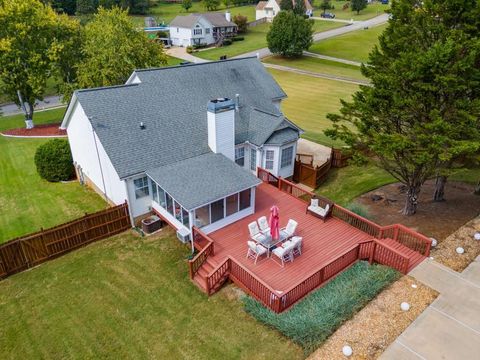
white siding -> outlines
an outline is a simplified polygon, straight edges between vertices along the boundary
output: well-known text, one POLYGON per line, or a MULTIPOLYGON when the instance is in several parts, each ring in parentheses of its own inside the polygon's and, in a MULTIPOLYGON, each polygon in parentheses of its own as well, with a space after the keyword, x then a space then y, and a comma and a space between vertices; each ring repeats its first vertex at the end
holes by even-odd
POLYGON ((208 111, 207 113, 208 125, 208 144, 211 150, 216 153, 221 153, 233 161, 235 160, 235 125, 234 121, 235 113, 235 109, 216 113, 208 111))
MULTIPOLYGON (((177 230, 181 228, 183 228, 187 229, 191 232, 191 229, 186 227, 165 209, 159 205, 156 201, 152 201, 152 208, 154 209, 171 223, 176 229, 177 230)), ((189 215, 190 217, 190 212, 189 215)))
POLYGON ((174 26, 170 28, 170 35, 173 45, 178 46, 188 46, 194 44, 193 39, 199 39, 199 42, 203 44, 212 44, 215 42, 213 36, 213 27, 210 22, 205 19, 200 18, 198 22, 191 28, 183 28, 174 26), (198 35, 194 35, 193 28, 202 29, 202 33, 198 35), (210 29, 209 34, 206 33, 206 29, 210 29))
POLYGON ((82 171, 95 185, 101 192, 106 192, 106 196, 115 204, 121 204, 127 199, 127 195, 123 181, 119 177, 97 136, 94 133, 91 124, 86 115, 80 103, 78 101, 73 108, 67 130, 71 150, 74 162, 81 167, 82 171), (102 171, 105 184, 105 189, 102 180, 102 171))
POLYGON ((188 28, 184 28, 172 27, 170 29, 170 35, 172 42, 173 45, 178 46, 187 46, 192 45, 191 38, 192 40, 192 29, 188 28))
POLYGON ((130 200, 129 204, 133 217, 137 217, 145 214, 151 211, 152 203, 153 202, 151 197, 152 191, 151 187, 149 185, 149 195, 138 199, 136 199, 135 194, 135 189, 134 180, 145 176, 147 175, 143 174, 125 180, 127 185, 128 195, 130 200))
POLYGON ((282 177, 287 178, 291 176, 293 176, 294 170, 294 165, 295 157, 297 149, 297 142, 293 142, 282 146, 279 150, 278 155, 278 162, 279 166, 278 171, 278 175, 282 177), (293 150, 292 159, 291 165, 283 168, 281 168, 281 154, 283 149, 290 147, 291 146, 293 146, 293 150))

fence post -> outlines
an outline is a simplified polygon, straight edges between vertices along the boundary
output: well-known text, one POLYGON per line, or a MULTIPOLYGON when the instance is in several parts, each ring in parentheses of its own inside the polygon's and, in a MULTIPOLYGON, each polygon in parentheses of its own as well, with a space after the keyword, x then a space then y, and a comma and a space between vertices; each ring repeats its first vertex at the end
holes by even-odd
POLYGON ((376 250, 376 246, 377 244, 375 240, 373 243, 373 245, 372 250, 369 257, 369 264, 372 264, 374 260, 374 255, 376 250))
POLYGON ((393 239, 394 241, 398 241, 399 229, 399 227, 397 223, 394 227, 394 232, 393 239))

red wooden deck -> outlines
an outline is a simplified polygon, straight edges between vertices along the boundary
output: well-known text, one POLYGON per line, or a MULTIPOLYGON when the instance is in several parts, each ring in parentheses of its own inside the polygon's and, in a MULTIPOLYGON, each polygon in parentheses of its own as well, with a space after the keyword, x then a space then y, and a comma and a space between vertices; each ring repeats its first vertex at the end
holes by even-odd
POLYGON ((218 266, 229 256, 236 260, 275 290, 282 292, 302 282, 313 272, 318 270, 361 241, 372 239, 369 235, 339 219, 331 217, 324 222, 310 214, 306 214, 306 203, 270 185, 262 184, 257 188, 255 214, 247 217, 210 234, 210 238, 214 241, 214 256, 207 257, 212 266, 218 266), (280 227, 285 226, 290 218, 298 221, 297 234, 303 237, 303 244, 302 255, 295 258, 294 263, 287 263, 283 269, 276 258, 261 257, 256 264, 250 259, 246 259, 247 247, 247 240, 249 239, 248 224, 264 215, 268 218, 271 205, 277 205, 280 211, 280 227))

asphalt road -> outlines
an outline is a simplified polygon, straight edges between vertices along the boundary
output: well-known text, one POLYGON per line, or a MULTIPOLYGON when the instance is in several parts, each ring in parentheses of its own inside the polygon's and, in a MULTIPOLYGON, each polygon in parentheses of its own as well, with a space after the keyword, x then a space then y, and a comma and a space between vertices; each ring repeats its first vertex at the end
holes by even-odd
MULTIPOLYGON (((38 101, 35 107, 35 111, 58 107, 64 105, 61 101, 60 96, 48 96, 50 97, 45 97, 43 101, 38 101)), ((12 104, 4 104, 0 106, 0 115, 6 116, 18 114, 23 113, 21 109, 16 106, 18 105, 12 104)))

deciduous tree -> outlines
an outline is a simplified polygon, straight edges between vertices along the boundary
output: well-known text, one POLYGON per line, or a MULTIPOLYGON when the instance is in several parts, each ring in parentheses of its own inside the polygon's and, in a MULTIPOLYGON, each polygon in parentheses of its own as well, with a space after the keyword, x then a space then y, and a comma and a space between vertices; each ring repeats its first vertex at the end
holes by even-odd
POLYGON ((85 26, 84 42, 82 48, 83 59, 77 66, 77 87, 85 88, 123 84, 128 78, 132 71, 137 68, 145 68, 159 66, 166 64, 166 58, 161 45, 148 39, 144 32, 139 32, 128 16, 127 11, 116 8, 109 10, 99 8, 92 21, 85 26))
POLYGON ((1 0, 0 5, 0 78, 2 84, 1 90, 9 99, 21 107, 25 114, 25 119, 27 128, 33 127, 34 104, 37 99, 43 100, 47 79, 55 72, 57 56, 61 48, 66 47, 64 33, 69 26, 70 20, 65 16, 59 16, 49 5, 45 5, 37 0, 1 0))
POLYGON ((192 0, 182 0, 182 8, 184 8, 184 10, 188 12, 188 11, 192 6, 192 0))
POLYGON ((220 0, 204 0, 204 4, 205 8, 209 11, 216 11, 220 5, 220 0))
POLYGON ((290 11, 280 11, 273 21, 270 29, 267 35, 267 41, 270 51, 275 54, 281 54, 282 56, 291 57, 302 55, 303 51, 308 49, 311 45, 313 40, 313 20, 306 19, 302 16, 297 15, 290 11))
POLYGON ((414 0, 399 0, 392 5, 392 17, 386 30, 380 37, 379 46, 374 48, 369 57, 369 66, 362 66, 362 73, 370 80, 371 86, 363 86, 355 93, 351 102, 342 101, 340 114, 329 114, 328 118, 333 121, 333 128, 325 132, 331 137, 341 139, 358 150, 364 151, 373 156, 374 161, 406 186, 407 192, 403 215, 414 215, 417 209, 418 196, 425 181, 436 173, 441 166, 455 158, 478 152, 479 147, 480 87, 480 44, 477 37, 470 37, 461 29, 478 29, 478 4, 472 0, 456 0, 454 6, 449 5, 450 0, 426 0, 421 4, 414 0), (451 21, 457 25, 446 27, 441 23, 451 21), (461 17, 468 19, 467 23, 461 24, 461 17))
POLYGON ((322 8, 324 15, 327 9, 328 10, 332 8, 332 6, 330 0, 323 0, 321 4, 320 5, 321 10, 322 8))
POLYGON ((280 5, 280 9, 285 11, 292 10, 293 10, 293 4, 292 0, 281 0, 280 5))
POLYGON ((359 13, 359 12, 367 7, 367 0, 351 0, 350 2, 350 6, 353 12, 354 11, 356 11, 358 15, 359 13))
POLYGON ((248 21, 247 16, 245 16, 238 14, 233 17, 233 22, 237 25, 238 29, 238 33, 246 33, 248 29, 248 21))

